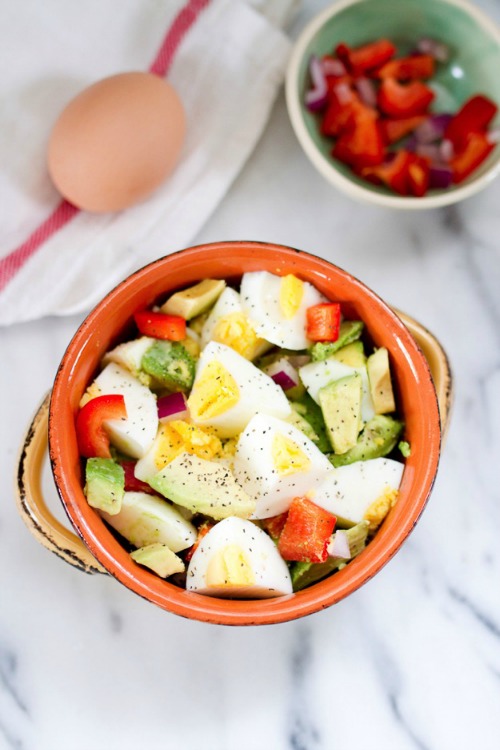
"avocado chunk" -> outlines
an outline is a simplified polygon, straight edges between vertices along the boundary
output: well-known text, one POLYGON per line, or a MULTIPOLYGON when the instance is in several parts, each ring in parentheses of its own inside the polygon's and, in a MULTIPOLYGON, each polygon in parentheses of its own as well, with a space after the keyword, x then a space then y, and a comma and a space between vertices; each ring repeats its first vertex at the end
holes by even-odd
POLYGON ((356 341, 341 348, 336 352, 332 356, 340 362, 354 368, 361 368, 366 366, 366 357, 364 350, 363 342, 359 341, 356 341))
MULTIPOLYGON (((323 563, 298 562, 293 564, 291 568, 291 574, 293 589, 296 592, 324 578, 335 571, 344 567, 347 563, 344 558, 334 557, 330 557, 323 563)), ((369 525, 365 520, 345 531, 346 536, 348 537, 351 559, 361 553, 366 545, 369 525)))
POLYGON ((175 553, 193 545, 197 537, 197 533, 195 527, 181 515, 179 511, 163 498, 142 492, 126 492, 123 498, 121 510, 118 514, 112 515, 101 511, 102 516, 106 522, 134 546, 138 548, 157 543, 165 544, 175 553))
POLYGON ((394 412, 396 408, 392 385, 388 351, 385 347, 381 347, 374 352, 367 360, 367 369, 369 380, 371 396, 376 414, 384 414, 394 412))
POLYGON ((330 460, 335 467, 346 465, 357 461, 361 461, 386 456, 394 449, 404 428, 404 422, 395 419, 385 415, 375 415, 365 426, 355 446, 345 453, 341 455, 330 454, 330 460))
POLYGON ((246 519, 254 512, 256 503, 237 483, 231 472, 221 464, 203 459, 185 452, 178 456, 152 478, 149 483, 155 490, 177 504, 197 513, 201 513, 219 521, 231 515, 246 519))
POLYGON ((141 361, 141 369, 154 378, 155 384, 173 391, 188 391, 192 386, 195 374, 195 361, 182 344, 176 342, 157 340, 145 353, 141 361))
POLYGON ((106 458, 89 458, 86 463, 86 482, 84 490, 88 504, 92 507, 102 511, 106 511, 109 515, 115 515, 120 512, 124 493, 125 480, 123 467, 112 459, 106 458))
POLYGON ((309 422, 294 408, 293 409, 293 404, 291 404, 292 408, 290 415, 286 419, 287 422, 293 425, 298 428, 301 432, 313 442, 318 443, 319 437, 314 430, 309 422))
POLYGON ((365 324, 361 321, 343 321, 340 325, 339 336, 337 340, 333 342, 316 342, 310 349, 311 356, 313 361, 321 361, 331 356, 341 348, 355 341, 360 338, 365 324))
POLYGON ((315 436, 309 435, 303 428, 303 431, 317 446, 322 453, 329 453, 331 449, 330 442, 327 435, 326 427, 321 409, 311 396, 307 392, 298 400, 291 401, 292 410, 296 412, 301 417, 308 422, 315 436))
POLYGON ((224 289, 226 284, 224 280, 205 279, 199 283, 187 289, 175 293, 161 306, 160 311, 168 314, 181 316, 188 321, 204 312, 214 304, 224 289))
POLYGON ((181 558, 169 549, 167 545, 159 543, 155 543, 139 548, 131 553, 131 558, 139 564, 149 568, 162 578, 166 578, 176 573, 181 573, 185 571, 185 565, 181 558))
POLYGON ((319 400, 331 445, 336 454, 344 454, 356 445, 361 426, 362 379, 358 372, 331 382, 319 390, 319 400))

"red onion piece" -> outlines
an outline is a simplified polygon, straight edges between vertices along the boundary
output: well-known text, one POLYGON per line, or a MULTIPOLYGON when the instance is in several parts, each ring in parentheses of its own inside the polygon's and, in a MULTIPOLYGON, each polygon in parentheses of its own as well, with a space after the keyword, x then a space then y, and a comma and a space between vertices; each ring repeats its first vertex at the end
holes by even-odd
POLYGON ((332 58, 326 58, 321 61, 321 65, 324 75, 327 76, 339 77, 345 75, 346 75, 347 71, 345 66, 340 60, 332 58))
POLYGON ((429 187, 432 189, 445 189, 450 187, 453 181, 453 172, 447 165, 433 165, 430 170, 429 181, 429 187))
POLYGON ((441 157, 441 161, 445 162, 449 162, 453 159, 454 155, 454 147, 452 142, 446 138, 441 141, 440 147, 441 157))
POLYGON ((332 536, 327 549, 329 556, 342 558, 347 560, 351 558, 351 556, 348 538, 345 532, 341 530, 337 530, 332 536))
POLYGON ((176 419, 182 419, 189 415, 185 397, 183 393, 178 392, 178 393, 169 394, 158 399, 157 405, 159 421, 163 423, 176 419))
POLYGON ((415 137, 419 143, 432 143, 442 138, 447 127, 452 118, 453 115, 446 113, 436 115, 432 115, 414 130, 415 137))
POLYGON ((285 391, 295 387, 299 384, 299 377, 297 371, 286 358, 281 358, 267 367, 265 372, 285 391))
POLYGON ((375 108, 377 104, 377 93, 375 85, 373 81, 365 77, 361 77, 356 80, 355 86, 360 98, 364 104, 370 107, 375 108))
POLYGON ((317 111, 321 109, 326 105, 328 98, 328 88, 327 83, 320 60, 314 55, 310 57, 309 72, 312 84, 312 88, 307 91, 305 95, 305 104, 310 111, 317 111))
POLYGON ((450 50, 448 46, 441 42, 431 38, 426 37, 419 40, 417 44, 417 48, 420 53, 429 55, 439 62, 446 62, 449 58, 450 54, 450 50))

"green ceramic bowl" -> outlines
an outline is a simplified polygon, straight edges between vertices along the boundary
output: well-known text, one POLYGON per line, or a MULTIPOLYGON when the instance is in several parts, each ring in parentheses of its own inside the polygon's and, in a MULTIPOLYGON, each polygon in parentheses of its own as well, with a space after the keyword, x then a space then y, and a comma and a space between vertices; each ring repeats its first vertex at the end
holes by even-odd
POLYGON ((436 38, 450 47, 451 53, 448 63, 440 63, 431 84, 436 93, 433 111, 456 111, 472 94, 483 93, 500 105, 500 31, 493 21, 465 0, 346 0, 329 7, 311 21, 295 45, 287 73, 286 90, 288 110, 294 130, 306 154, 318 170, 328 181, 354 198, 389 207, 419 209, 443 206, 463 199, 485 187, 500 171, 500 145, 496 147, 487 160, 464 182, 446 190, 432 190, 423 198, 398 196, 383 187, 372 185, 356 177, 350 168, 331 157, 332 140, 321 136, 316 115, 309 112, 303 104, 305 91, 308 84, 308 66, 311 55, 329 54, 337 44, 343 41, 353 47, 384 37, 394 42, 401 54, 408 53, 422 36, 436 38))

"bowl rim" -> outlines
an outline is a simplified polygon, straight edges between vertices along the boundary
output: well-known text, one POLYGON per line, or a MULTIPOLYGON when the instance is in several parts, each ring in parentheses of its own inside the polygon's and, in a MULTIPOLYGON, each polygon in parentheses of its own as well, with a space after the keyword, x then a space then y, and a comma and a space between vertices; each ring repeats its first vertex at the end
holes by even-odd
MULTIPOLYGON (((420 197, 414 197, 383 194, 354 182, 339 171, 333 161, 328 161, 318 149, 308 131, 303 118, 303 108, 298 89, 298 81, 301 63, 308 46, 325 23, 349 7, 375 0, 343 0, 328 7, 312 18, 302 31, 293 47, 287 68, 285 82, 285 97, 290 120, 295 134, 307 157, 325 179, 351 197, 366 203, 376 204, 383 207, 418 210, 441 207, 456 203, 477 193, 495 179, 500 172, 500 147, 495 161, 486 172, 478 176, 471 182, 446 192, 420 197)), ((460 8, 471 16, 500 47, 500 27, 481 10, 466 0, 439 0, 439 2, 460 8)))
POLYGON ((102 299, 83 321, 69 343, 56 375, 50 403, 49 420, 49 452, 54 479, 59 496, 73 526, 93 555, 107 571, 135 593, 169 611, 188 618, 217 624, 240 625, 271 624, 295 619, 331 606, 355 591, 376 574, 396 553, 415 526, 427 503, 437 474, 441 444, 441 430, 437 397, 429 366, 419 346, 399 317, 379 296, 357 278, 330 262, 309 253, 273 243, 242 241, 228 241, 199 245, 159 258, 127 277, 102 299), (297 272, 309 280, 316 271, 329 281, 328 273, 348 285, 354 296, 361 293, 363 301, 376 307, 378 316, 384 324, 392 326, 394 337, 412 374, 419 382, 419 397, 424 401, 428 420, 428 458, 421 484, 408 495, 404 518, 388 540, 381 530, 361 557, 354 560, 343 570, 295 594, 263 600, 229 600, 201 595, 181 589, 132 563, 125 550, 121 562, 107 547, 82 510, 85 499, 80 485, 75 499, 65 450, 64 413, 69 417, 74 434, 74 417, 67 395, 68 385, 77 373, 83 344, 95 333, 100 316, 106 315, 113 301, 125 298, 133 286, 147 289, 163 267, 185 265, 205 259, 223 257, 228 250, 242 262, 245 258, 255 260, 255 252, 274 253, 282 264, 298 265, 297 272))

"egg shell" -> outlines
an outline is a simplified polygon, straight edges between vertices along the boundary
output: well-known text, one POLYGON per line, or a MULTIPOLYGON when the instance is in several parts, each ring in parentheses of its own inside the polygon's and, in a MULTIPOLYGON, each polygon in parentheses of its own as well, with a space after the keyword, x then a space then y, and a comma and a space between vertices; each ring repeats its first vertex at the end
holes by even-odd
POLYGON ((288 567, 277 551, 276 545, 266 533, 251 522, 243 519, 231 517, 216 524, 202 539, 191 559, 187 572, 186 590, 207 595, 236 598, 268 598, 292 593, 292 585, 288 567), (229 545, 236 545, 240 548, 253 572, 254 585, 219 587, 207 585, 206 575, 212 557, 229 545))
POLYGON ((88 87, 74 98, 61 113, 51 132, 48 148, 48 170, 56 187, 66 199, 81 209, 96 212, 118 211, 142 200, 159 186, 172 170, 178 160, 185 135, 186 125, 184 109, 177 93, 171 85, 156 75, 140 72, 129 72, 108 77, 88 87))
POLYGON ((294 350, 303 350, 313 343, 306 337, 306 311, 308 307, 328 301, 310 282, 303 282, 303 295, 297 310, 293 317, 287 319, 280 307, 280 291, 283 277, 264 271, 246 272, 242 278, 240 291, 243 310, 247 315, 253 324, 257 334, 266 340, 284 348, 294 350))
POLYGON ((332 471, 332 465, 312 441, 293 425, 265 415, 258 415, 251 420, 239 439, 234 461, 234 476, 243 489, 257 500, 257 505, 252 518, 263 519, 277 515, 287 510, 294 497, 303 496, 320 486, 326 475, 332 471), (286 475, 280 475, 276 468, 273 453, 273 443, 276 435, 284 436, 295 443, 311 463, 306 471, 299 471, 286 475))
POLYGON ((220 437, 232 437, 244 430, 251 418, 260 412, 281 418, 287 418, 291 412, 291 407, 281 388, 267 375, 250 362, 229 347, 215 342, 210 342, 203 351, 197 365, 196 375, 188 405, 190 410, 192 421, 197 424, 213 428, 220 437), (199 418, 193 411, 192 406, 193 402, 192 398, 203 375, 206 366, 212 361, 220 364, 232 377, 238 386, 238 402, 219 415, 208 418, 199 418))
POLYGON ((314 503, 337 516, 341 521, 351 524, 356 524, 363 520, 370 506, 388 491, 397 490, 400 485, 404 468, 404 464, 394 460, 382 457, 365 461, 361 461, 333 469, 326 477, 312 497, 314 503))

